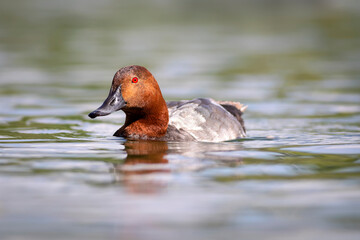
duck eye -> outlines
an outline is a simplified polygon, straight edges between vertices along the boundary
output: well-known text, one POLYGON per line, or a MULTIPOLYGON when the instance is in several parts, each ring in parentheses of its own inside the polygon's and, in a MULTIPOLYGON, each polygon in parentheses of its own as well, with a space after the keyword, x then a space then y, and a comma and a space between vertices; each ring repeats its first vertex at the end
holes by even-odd
POLYGON ((137 77, 133 77, 135 78, 132 78, 132 83, 137 83, 138 82, 138 78, 137 77))

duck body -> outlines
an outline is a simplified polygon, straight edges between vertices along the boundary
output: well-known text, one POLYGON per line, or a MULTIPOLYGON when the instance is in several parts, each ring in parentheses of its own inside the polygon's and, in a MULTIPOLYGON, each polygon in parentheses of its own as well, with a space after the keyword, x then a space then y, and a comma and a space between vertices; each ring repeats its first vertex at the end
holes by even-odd
POLYGON ((166 141, 193 141, 216 142, 231 140, 247 136, 242 115, 246 107, 237 102, 218 102, 209 98, 198 98, 191 100, 174 101, 166 102, 162 96, 161 91, 155 79, 149 71, 144 67, 133 65, 121 69, 115 74, 108 97, 100 107, 88 115, 92 118, 106 115, 118 110, 123 110, 127 116, 124 125, 114 133, 114 136, 124 137, 131 139, 140 139, 166 141))
MULTIPOLYGON (((165 136, 165 139, 176 140, 190 140, 216 142, 223 141, 244 137, 245 137, 245 129, 240 121, 222 105, 214 100, 209 98, 198 98, 191 100, 186 100, 175 102, 167 102, 169 113, 169 123, 168 130, 165 136)), ((240 109, 236 109, 241 116, 241 109, 240 109)), ((228 103, 226 104, 229 106, 235 106, 228 103)))

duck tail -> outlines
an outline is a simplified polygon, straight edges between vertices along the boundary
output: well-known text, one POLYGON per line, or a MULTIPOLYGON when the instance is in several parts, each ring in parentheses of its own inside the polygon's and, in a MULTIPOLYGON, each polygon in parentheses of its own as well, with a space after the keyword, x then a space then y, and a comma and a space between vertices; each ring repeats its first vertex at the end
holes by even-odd
POLYGON ((243 129, 246 134, 246 130, 244 121, 242 117, 242 116, 244 112, 247 108, 248 106, 245 105, 238 102, 226 101, 217 101, 217 103, 221 105, 223 107, 237 119, 240 123, 243 128, 243 129))

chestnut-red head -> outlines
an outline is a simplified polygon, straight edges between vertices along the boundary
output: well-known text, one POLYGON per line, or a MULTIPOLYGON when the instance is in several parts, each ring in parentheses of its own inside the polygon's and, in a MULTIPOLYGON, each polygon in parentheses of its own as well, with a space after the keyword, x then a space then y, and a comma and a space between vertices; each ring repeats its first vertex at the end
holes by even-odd
POLYGON ((116 136, 126 136, 135 135, 143 137, 159 137, 165 134, 168 124, 169 119, 167 106, 157 82, 153 76, 145 67, 134 65, 121 68, 114 76, 108 97, 99 108, 89 114, 90 118, 107 115, 115 111, 122 110, 126 113, 126 120, 124 126, 115 133, 116 136))
POLYGON ((163 104, 164 100, 161 91, 157 82, 153 76, 145 67, 134 65, 120 68, 114 76, 109 94, 107 98, 99 108, 89 114, 89 117, 94 118, 98 116, 105 116, 115 111, 122 110, 128 114, 148 114, 155 111, 159 104, 163 104))

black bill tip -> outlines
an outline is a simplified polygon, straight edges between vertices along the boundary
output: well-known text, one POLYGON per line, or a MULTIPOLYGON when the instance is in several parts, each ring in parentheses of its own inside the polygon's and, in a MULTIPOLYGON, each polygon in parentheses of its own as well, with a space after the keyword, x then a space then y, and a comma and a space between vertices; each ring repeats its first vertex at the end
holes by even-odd
POLYGON ((93 119, 100 115, 98 111, 97 112, 96 110, 88 114, 89 117, 93 119))
POLYGON ((110 114, 112 112, 108 112, 97 109, 98 110, 95 110, 87 115, 89 116, 89 117, 93 119, 94 118, 98 117, 99 116, 105 116, 110 114))

